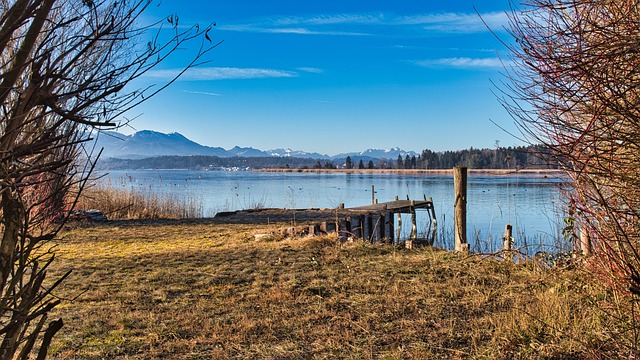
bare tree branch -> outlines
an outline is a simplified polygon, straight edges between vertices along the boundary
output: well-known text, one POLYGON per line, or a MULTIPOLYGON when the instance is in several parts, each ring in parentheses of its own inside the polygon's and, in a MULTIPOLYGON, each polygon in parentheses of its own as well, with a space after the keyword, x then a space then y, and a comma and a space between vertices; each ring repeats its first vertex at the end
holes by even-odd
POLYGON ((178 26, 176 16, 169 30, 155 24, 138 27, 141 13, 151 4, 149 0, 0 0, 0 359, 37 357, 44 358, 51 339, 62 325, 62 321, 54 321, 44 330, 48 312, 60 302, 52 293, 68 273, 46 288, 43 284, 47 269, 55 257, 46 245, 61 229, 95 165, 96 157, 91 148, 84 148, 92 132, 100 129, 119 126, 126 121, 124 114, 171 84, 177 77, 162 84, 124 91, 143 75, 171 57, 174 52, 189 43, 200 41, 193 56, 184 63, 184 70, 206 61, 204 56, 218 45, 208 43, 205 38, 211 27, 201 29, 197 26, 184 29, 178 26))

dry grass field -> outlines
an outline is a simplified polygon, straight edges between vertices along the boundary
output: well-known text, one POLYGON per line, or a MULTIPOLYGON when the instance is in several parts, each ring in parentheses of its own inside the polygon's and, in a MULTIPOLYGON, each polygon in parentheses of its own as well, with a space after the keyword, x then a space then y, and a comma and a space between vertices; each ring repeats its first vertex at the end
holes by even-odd
POLYGON ((283 239, 275 235, 256 240, 253 235, 276 230, 278 225, 224 224, 212 220, 153 222, 113 222, 98 226, 65 231, 54 249, 58 257, 49 276, 51 281, 68 269, 74 272, 57 294, 67 300, 52 315, 63 318, 65 326, 55 338, 49 355, 55 359, 379 359, 475 358, 518 359, 572 359, 612 357, 618 347, 611 339, 615 323, 594 305, 594 299, 604 299, 608 295, 577 269, 541 267, 534 261, 515 265, 504 261, 425 248, 406 250, 388 245, 345 243, 331 237, 283 239))

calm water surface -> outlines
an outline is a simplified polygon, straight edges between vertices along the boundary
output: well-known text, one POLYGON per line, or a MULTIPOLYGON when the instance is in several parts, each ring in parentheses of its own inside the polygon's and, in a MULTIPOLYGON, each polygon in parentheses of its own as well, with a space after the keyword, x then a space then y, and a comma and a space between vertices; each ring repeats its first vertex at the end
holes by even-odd
MULTIPOLYGON (((169 192, 175 195, 193 198, 202 202, 206 216, 213 216, 216 212, 261 207, 284 208, 334 208, 343 203, 348 207, 370 204, 372 199, 371 188, 375 186, 375 196, 380 202, 391 201, 395 197, 416 199, 432 197, 438 221, 438 230, 444 238, 453 233, 453 213, 454 199, 452 175, 406 174, 284 173, 268 173, 219 171, 155 170, 142 171, 111 171, 105 179, 111 186, 129 188, 158 193, 169 192)), ((517 175, 501 176, 468 174, 468 237, 472 246, 482 246, 482 251, 490 251, 495 249, 507 223, 513 224, 516 245, 558 246, 557 241, 563 210, 560 194, 560 187, 564 180, 555 176, 533 175, 517 175), (473 241, 483 243, 474 245, 473 241)), ((421 211, 418 215, 419 231, 427 232, 427 214, 421 211)))

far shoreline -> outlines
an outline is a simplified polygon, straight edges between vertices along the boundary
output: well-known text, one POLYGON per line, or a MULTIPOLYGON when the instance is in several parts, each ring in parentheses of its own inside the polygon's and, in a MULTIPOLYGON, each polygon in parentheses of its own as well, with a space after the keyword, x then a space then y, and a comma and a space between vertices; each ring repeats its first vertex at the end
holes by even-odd
MULTIPOLYGON (((331 169, 275 168, 269 168, 265 169, 254 169, 253 172, 293 173, 340 173, 379 174, 420 174, 443 175, 453 175, 453 169, 331 169)), ((553 175, 566 174, 565 170, 551 169, 475 169, 469 168, 467 172, 471 175, 493 175, 497 176, 506 175, 553 175)))

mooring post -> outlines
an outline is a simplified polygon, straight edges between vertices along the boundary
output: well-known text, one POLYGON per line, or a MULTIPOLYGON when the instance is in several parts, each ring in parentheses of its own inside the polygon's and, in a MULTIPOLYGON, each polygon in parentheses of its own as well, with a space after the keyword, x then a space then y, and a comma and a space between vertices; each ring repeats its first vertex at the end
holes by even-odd
POLYGON ((375 195, 375 191, 374 184, 372 184, 371 189, 372 200, 372 204, 375 204, 376 202, 375 195))
MULTIPOLYGON (((401 212, 398 212, 397 215, 397 221, 398 225, 396 235, 396 241, 400 241, 402 225, 402 221, 401 212)), ((395 196, 395 201, 398 201, 400 197, 396 196, 395 196)))
POLYGON ((412 239, 416 239, 417 237, 417 222, 416 218, 415 201, 411 200, 410 206, 410 210, 412 227, 410 237, 412 239))
POLYGON ((432 219, 432 221, 435 227, 437 225, 437 221, 432 197, 429 197, 428 202, 431 204, 429 205, 428 206, 428 210, 430 211, 432 219))
POLYGON ((454 173, 454 251, 469 252, 469 245, 467 242, 466 216, 467 190, 467 167, 454 167, 453 171, 454 173))
POLYGON ((503 240, 503 250, 506 251, 510 252, 512 249, 513 238, 512 237, 512 225, 508 224, 505 226, 505 230, 503 240))
POLYGON ((507 259, 511 261, 513 261, 512 245, 513 245, 512 229, 512 225, 508 223, 505 227, 505 231, 503 239, 503 251, 505 254, 505 259, 507 259))

